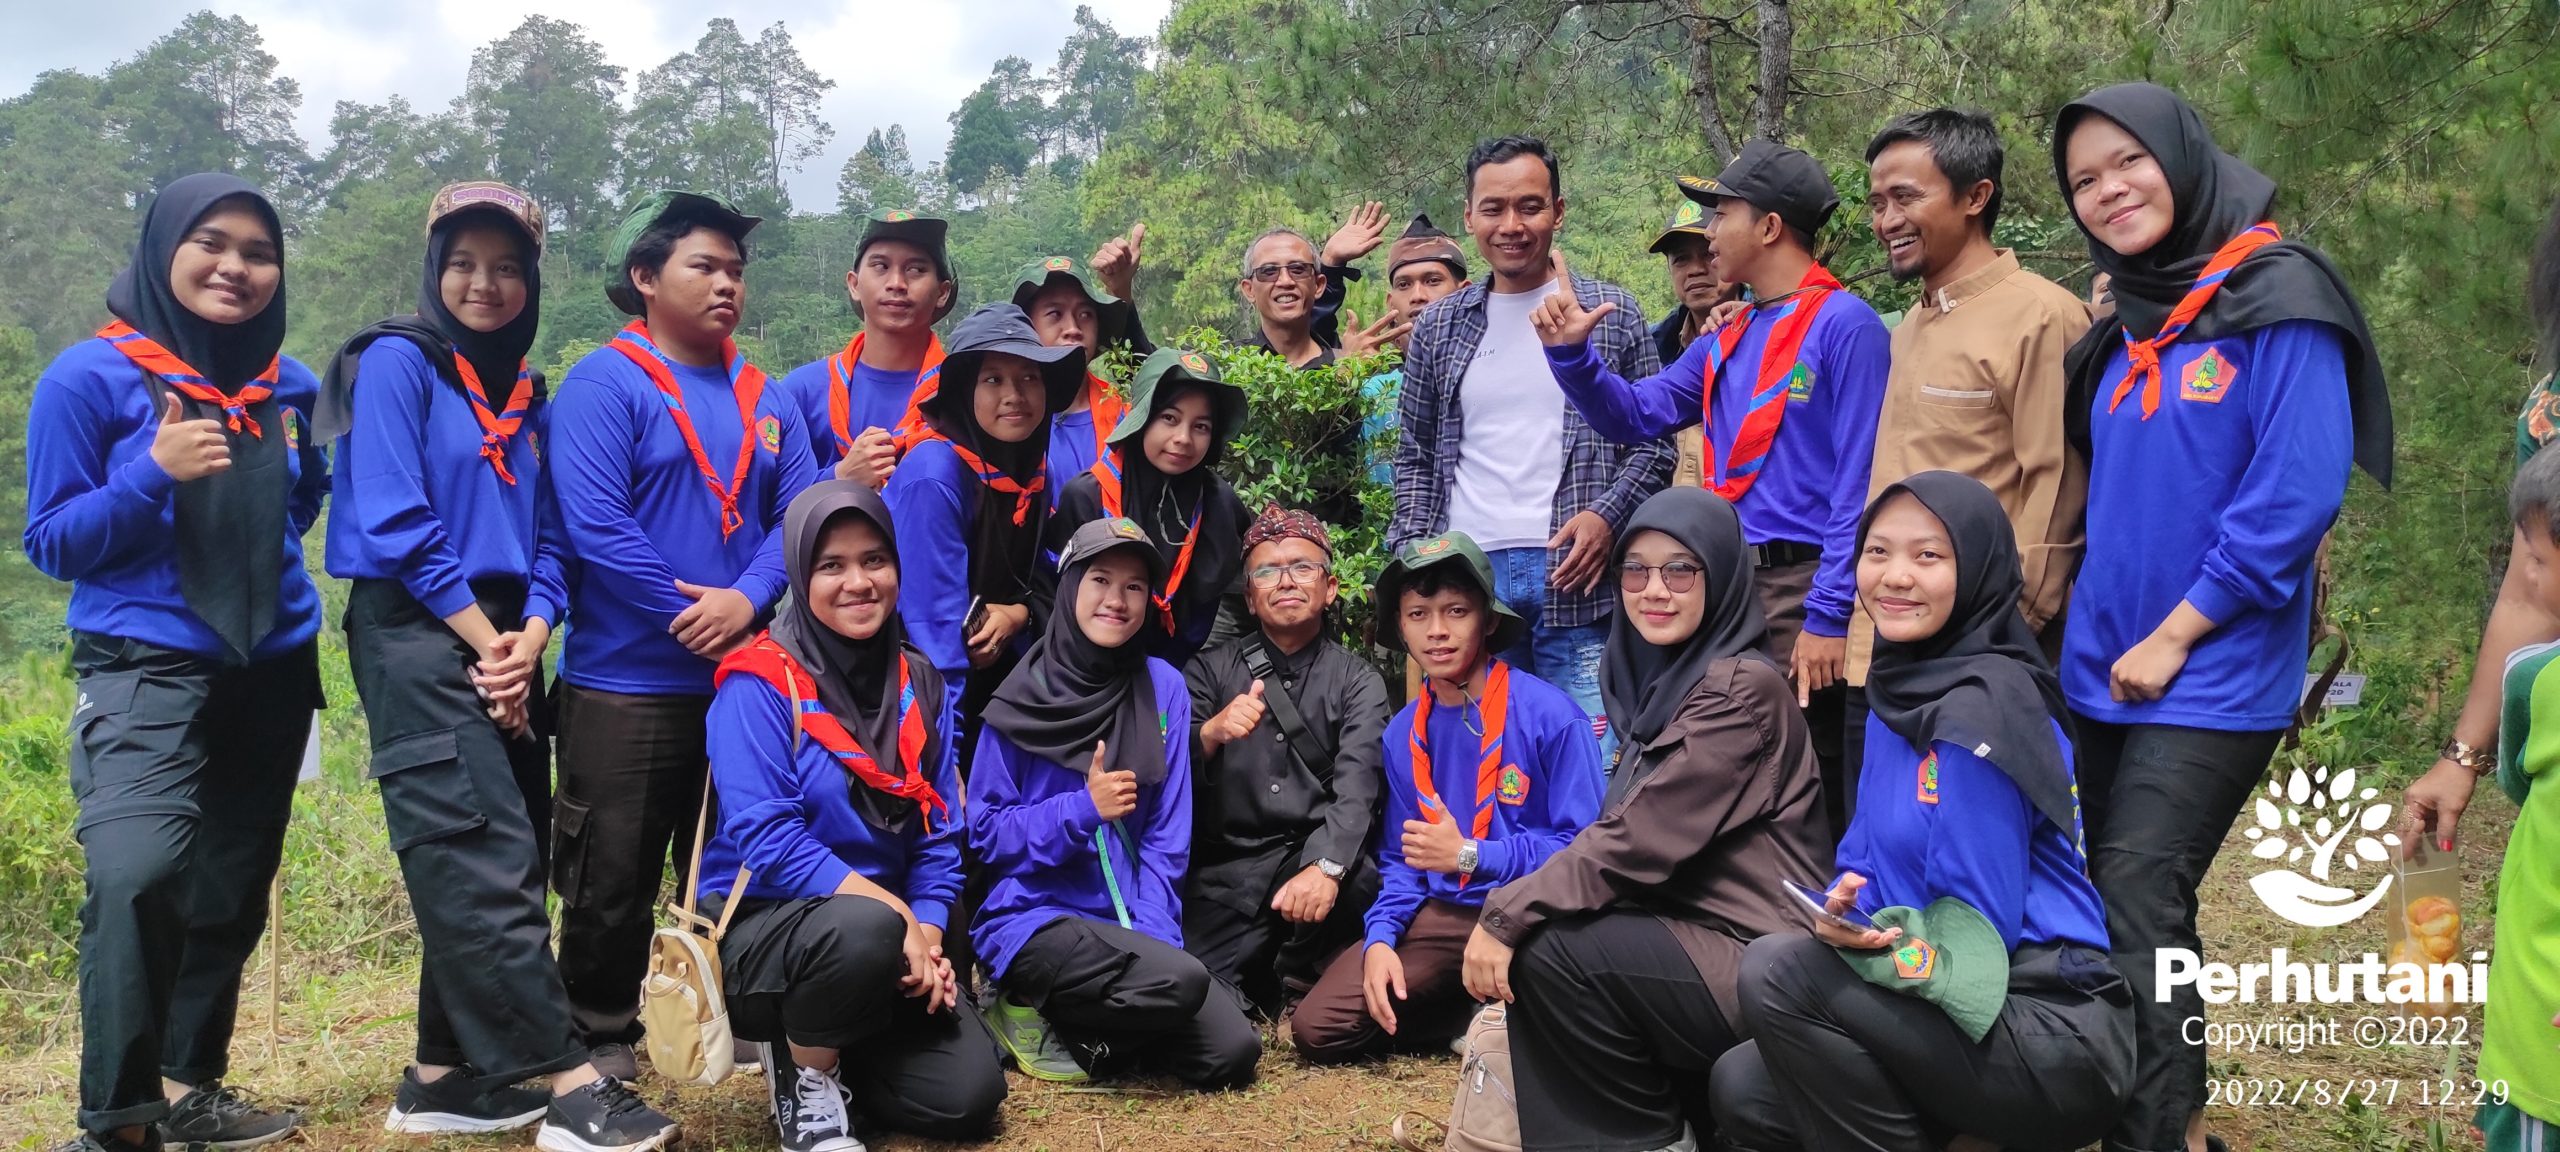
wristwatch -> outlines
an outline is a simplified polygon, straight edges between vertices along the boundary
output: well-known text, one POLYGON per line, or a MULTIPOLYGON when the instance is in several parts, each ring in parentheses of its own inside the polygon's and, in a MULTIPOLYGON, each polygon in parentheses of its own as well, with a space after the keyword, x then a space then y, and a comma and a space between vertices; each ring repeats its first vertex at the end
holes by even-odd
POLYGON ((2455 738, 2449 738, 2439 750, 2440 759, 2450 761, 2477 774, 2484 774, 2491 766, 2485 763, 2481 751, 2455 738))
POLYGON ((1462 874, 1470 874, 1476 870, 1480 859, 1478 841, 1469 839, 1462 842, 1456 858, 1457 871, 1462 874))
POLYGON ((1321 858, 1314 863, 1320 873, 1328 879, 1339 881, 1346 875, 1347 870, 1345 866, 1330 859, 1321 858))

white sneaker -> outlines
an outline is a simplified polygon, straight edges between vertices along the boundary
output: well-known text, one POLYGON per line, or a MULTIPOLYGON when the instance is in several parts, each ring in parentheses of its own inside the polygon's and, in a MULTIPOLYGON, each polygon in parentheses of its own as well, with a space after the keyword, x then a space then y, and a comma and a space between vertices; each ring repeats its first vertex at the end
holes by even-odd
POLYGON ((766 1044, 763 1062, 767 1073, 771 1114, 776 1124, 783 1152, 867 1152, 866 1145, 853 1134, 853 1122, 846 1104, 847 1094, 835 1073, 795 1066, 785 1044, 766 1044))

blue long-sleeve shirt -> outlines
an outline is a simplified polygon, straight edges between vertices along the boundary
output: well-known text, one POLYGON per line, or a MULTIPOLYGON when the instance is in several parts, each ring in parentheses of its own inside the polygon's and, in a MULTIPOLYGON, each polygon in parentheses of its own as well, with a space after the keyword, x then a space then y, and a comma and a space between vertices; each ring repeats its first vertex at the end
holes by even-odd
POLYGON ((765 899, 821 898, 834 893, 855 872, 906 901, 919 923, 946 929, 962 885, 963 793, 956 769, 956 735, 951 711, 938 711, 940 759, 928 768, 934 787, 950 807, 944 816, 916 812, 899 833, 886 832, 865 821, 850 800, 850 788, 859 786, 835 756, 805 734, 796 742, 790 701, 768 683, 753 675, 733 674, 717 689, 708 714, 708 753, 719 806, 717 823, 705 847, 699 889, 701 896, 730 891, 741 863, 751 870, 745 895, 765 899))
MULTIPOLYGON (((389 336, 367 346, 358 363, 351 427, 334 445, 333 496, 337 510, 326 530, 325 564, 329 575, 344 579, 396 579, 439 619, 473 604, 472 580, 508 580, 526 587, 525 616, 556 624, 566 601, 565 542, 538 450, 548 405, 537 401, 505 448, 505 462, 516 483, 505 483, 480 453, 483 434, 469 399, 441 380, 422 352, 409 340, 389 336)), ((495 383, 492 405, 505 405, 513 380, 495 383)))
MULTIPOLYGON (((1419 871, 1405 862, 1402 849, 1405 821, 1422 819, 1420 793, 1415 784, 1410 740, 1416 708, 1426 706, 1421 698, 1407 704, 1388 724, 1384 734, 1386 794, 1383 835, 1380 846, 1381 890, 1365 917, 1365 944, 1396 945, 1426 898, 1477 908, 1492 889, 1530 874, 1598 817, 1605 779, 1589 718, 1566 694, 1542 680, 1515 669, 1511 671, 1502 763, 1505 769, 1516 767, 1526 779, 1519 802, 1496 796, 1489 832, 1479 841, 1478 867, 1462 887, 1458 874, 1419 871)), ((1467 726, 1467 709, 1431 704, 1427 724, 1434 788, 1463 835, 1471 833, 1478 788, 1479 739, 1467 726)))
MULTIPOLYGON (((1092 408, 1053 414, 1046 460, 1047 475, 1068 480, 1084 475, 1098 461, 1092 408)), ((1051 509, 1056 510, 1064 494, 1065 482, 1050 486, 1048 493, 1051 509)))
MULTIPOLYGON (((161 422, 167 389, 103 338, 74 343, 48 366, 37 381, 26 423, 27 519, 21 542, 29 562, 52 578, 73 583, 65 624, 71 629, 114 636, 217 660, 227 658, 229 646, 185 604, 174 540, 177 482, 149 455, 161 422)), ((284 562, 272 629, 256 645, 251 658, 263 661, 308 643, 318 631, 321 609, 318 592, 303 563, 302 537, 317 519, 330 482, 323 450, 308 442, 309 418, 320 384, 298 360, 282 358, 274 391, 283 428, 268 427, 265 434, 293 436, 295 449, 286 452, 279 498, 289 503, 284 562)))
POLYGON ((973 473, 946 441, 928 440, 908 451, 881 494, 897 526, 901 616, 910 639, 953 686, 954 694, 970 669, 963 627, 973 596, 969 579, 976 499, 981 488, 973 473))
MULTIPOLYGON (((813 460, 823 480, 843 456, 843 447, 834 436, 830 410, 831 366, 835 353, 792 370, 779 381, 779 386, 801 414, 813 460)), ((895 429, 908 407, 920 373, 878 369, 857 361, 848 389, 849 431, 855 437, 872 428, 895 429)))
MULTIPOLYGON (((715 662, 690 653, 667 631, 674 618, 693 603, 675 584, 734 588, 761 610, 770 607, 788 586, 779 529, 787 503, 817 477, 800 414, 779 389, 768 387, 756 406, 758 447, 738 501, 743 523, 724 539, 719 506, 659 392, 646 373, 619 351, 605 346, 573 365, 551 403, 548 464, 574 564, 570 579, 570 627, 561 658, 560 677, 581 688, 633 694, 710 694, 715 662)), ((725 485, 731 480, 744 427, 725 368, 670 366, 706 455, 725 485)))
MULTIPOLYGON (((1735 504, 1746 539, 1753 544, 1783 541, 1818 544, 1823 554, 1805 604, 1805 632, 1828 637, 1844 637, 1855 602, 1855 536, 1864 509, 1890 358, 1888 331, 1866 301, 1844 290, 1830 293, 1799 349, 1799 365, 1811 375, 1802 388, 1791 386, 1780 428, 1749 491, 1735 504)), ((1706 393, 1705 367, 1716 335, 1709 333, 1692 342, 1676 362, 1659 374, 1631 383, 1611 371, 1586 347, 1546 349, 1551 370, 1566 395, 1593 428, 1621 444, 1651 440, 1702 423, 1706 393)), ((1721 483, 1759 381, 1764 352, 1779 321, 1799 304, 1791 301, 1756 310, 1718 382, 1707 438, 1709 486, 1721 483)))
POLYGON ((2230 731, 2265 731, 2288 725, 2303 689, 2312 602, 2309 586, 2319 543, 2336 518, 2347 484, 2353 445, 2342 332, 2320 322, 2296 319, 2214 341, 2174 342, 2166 350, 2158 410, 2143 420, 2139 384, 2111 414, 2107 406, 2128 359, 2120 346, 2111 357, 2092 409, 2086 556, 2073 594, 2060 673, 2072 708, 2107 722, 2164 724, 2230 731), (2164 622, 2182 599, 2215 623, 2157 702, 2116 704, 2109 696, 2109 674, 2114 662, 2164 622))
MULTIPOLYGON (((2045 817, 1999 766, 1945 741, 1933 741, 1927 757, 1872 714, 1867 720, 1855 815, 1836 853, 1837 869, 1866 877, 1857 906, 1868 915, 1891 906, 1923 908, 1939 897, 1954 897, 1976 908, 1993 924, 2011 951, 2028 944, 2070 943, 2104 951, 2109 945, 2103 902, 2087 875, 2079 828, 2064 830, 2045 817)), ((2056 724, 2068 771, 2073 752, 2068 735, 2056 724)))
POLYGON ((1192 822, 1189 741, 1189 693, 1182 675, 1163 661, 1150 658, 1147 664, 1163 729, 1167 772, 1161 784, 1140 788, 1135 810, 1114 822, 1103 821, 1086 787, 1086 763, 1063 765, 1022 751, 991 726, 981 731, 970 773, 969 838, 975 859, 997 879, 980 908, 971 935, 980 956, 1000 978, 1023 943, 1048 922, 1071 915, 1118 923, 1096 838, 1111 852, 1112 871, 1129 914, 1131 928, 1177 948, 1183 946, 1180 887, 1189 865, 1192 822))

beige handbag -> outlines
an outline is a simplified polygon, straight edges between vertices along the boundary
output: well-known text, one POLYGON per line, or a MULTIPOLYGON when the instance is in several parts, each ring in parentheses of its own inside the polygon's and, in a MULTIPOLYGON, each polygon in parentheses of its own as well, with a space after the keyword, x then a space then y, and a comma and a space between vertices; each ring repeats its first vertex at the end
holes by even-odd
MULTIPOLYGON (((1522 1148, 1505 1015, 1506 1006, 1495 1002, 1479 1011, 1467 1031, 1458 1087, 1441 1147, 1447 1152, 1519 1152, 1522 1148)), ((1407 1130, 1407 1117, 1430 1123, 1428 1119, 1411 1112, 1394 1120, 1390 1133, 1398 1146, 1421 1152, 1428 1146, 1407 1130)))
POLYGON ((676 922, 653 933, 649 969, 641 988, 640 1016, 645 1032, 645 1046, 655 1070, 680 1083, 704 1086, 717 1085, 733 1071, 734 1051, 724 996, 718 947, 745 888, 750 871, 742 866, 716 923, 696 913, 697 892, 712 791, 707 779, 681 902, 667 905, 676 922))

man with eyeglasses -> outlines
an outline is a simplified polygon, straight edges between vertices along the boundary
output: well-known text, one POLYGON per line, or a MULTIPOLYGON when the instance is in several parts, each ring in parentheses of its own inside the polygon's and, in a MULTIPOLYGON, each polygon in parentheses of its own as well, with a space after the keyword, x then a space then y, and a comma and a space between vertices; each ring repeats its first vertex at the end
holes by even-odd
POLYGON ((1192 866, 1183 903, 1185 946, 1209 968, 1274 1017, 1306 990, 1331 958, 1358 938, 1378 881, 1373 844, 1382 789, 1382 733, 1390 712, 1385 684, 1371 665, 1327 635, 1328 614, 1340 590, 1326 529, 1315 515, 1268 507, 1245 533, 1247 605, 1259 628, 1200 654, 1187 669, 1194 718, 1192 866))

